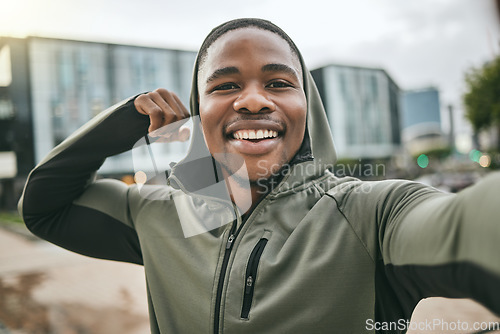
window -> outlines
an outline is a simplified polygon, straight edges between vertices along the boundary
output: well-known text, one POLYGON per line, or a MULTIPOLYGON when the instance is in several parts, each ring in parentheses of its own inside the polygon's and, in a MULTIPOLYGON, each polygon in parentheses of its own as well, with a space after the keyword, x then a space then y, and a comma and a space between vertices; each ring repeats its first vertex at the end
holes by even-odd
POLYGON ((11 101, 9 100, 4 99, 0 99, 0 120, 4 120, 11 119, 14 117, 14 107, 11 101))
POLYGON ((12 81, 11 63, 10 46, 8 45, 4 45, 0 50, 0 87, 6 87, 10 85, 12 81))

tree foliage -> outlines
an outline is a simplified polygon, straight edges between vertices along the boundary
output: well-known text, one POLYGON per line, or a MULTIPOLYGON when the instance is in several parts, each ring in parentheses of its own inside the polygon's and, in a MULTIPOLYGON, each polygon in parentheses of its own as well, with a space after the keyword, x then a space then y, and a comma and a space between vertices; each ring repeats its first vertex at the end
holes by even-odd
POLYGON ((467 118, 471 123, 476 133, 494 126, 500 126, 500 56, 478 68, 472 68, 465 74, 465 79, 467 90, 463 97, 467 118))

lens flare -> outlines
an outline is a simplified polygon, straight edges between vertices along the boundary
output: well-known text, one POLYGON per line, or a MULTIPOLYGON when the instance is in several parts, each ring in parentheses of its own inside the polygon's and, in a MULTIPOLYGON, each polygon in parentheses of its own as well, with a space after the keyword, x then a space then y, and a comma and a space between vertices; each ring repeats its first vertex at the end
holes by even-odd
POLYGON ((424 168, 426 168, 427 167, 429 163, 429 159, 427 155, 423 154, 421 154, 417 159, 417 163, 419 167, 424 168))
POLYGON ((491 163, 491 157, 487 154, 483 154, 479 159, 479 161, 478 161, 480 165, 481 166, 485 168, 489 167, 491 163))
POLYGON ((147 180, 147 176, 145 172, 141 171, 135 172, 134 179, 137 184, 145 184, 147 180))
POLYGON ((479 163, 479 159, 481 158, 482 154, 481 152, 475 149, 474 149, 469 152, 469 156, 470 160, 474 161, 479 163))

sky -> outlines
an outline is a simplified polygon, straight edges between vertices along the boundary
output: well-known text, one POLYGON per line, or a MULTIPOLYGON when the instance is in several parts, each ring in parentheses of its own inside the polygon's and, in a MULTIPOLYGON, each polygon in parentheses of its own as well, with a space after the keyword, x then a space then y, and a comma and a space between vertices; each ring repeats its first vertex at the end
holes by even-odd
MULTIPOLYGON (((414 1, 392 0, 256 0, 250 1, 140 0, 0 0, 0 36, 24 37, 28 35, 193 50, 197 50, 204 38, 213 27, 227 20, 239 17, 258 17, 271 20, 285 30, 298 45, 310 70, 329 63, 384 68, 402 89, 416 89, 431 86, 438 87, 443 110, 451 103, 459 113, 461 108, 461 97, 465 89, 463 82, 465 70, 479 66, 500 53, 500 22, 495 15, 495 4, 490 0, 424 0, 414 1)), ((443 117, 445 131, 447 126, 447 118, 443 117)))

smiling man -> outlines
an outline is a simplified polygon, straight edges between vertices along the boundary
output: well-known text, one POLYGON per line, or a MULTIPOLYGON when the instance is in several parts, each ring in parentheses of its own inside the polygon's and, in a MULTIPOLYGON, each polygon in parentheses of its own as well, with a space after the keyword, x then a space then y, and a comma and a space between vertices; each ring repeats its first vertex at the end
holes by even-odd
POLYGON ((414 307, 422 298, 433 296, 473 298, 500 314, 500 268, 498 240, 500 236, 500 175, 495 174, 458 195, 444 193, 423 185, 407 181, 364 182, 351 178, 338 179, 331 173, 336 157, 325 113, 313 81, 295 45, 283 31, 268 21, 256 19, 239 19, 217 26, 202 44, 195 66, 191 99, 191 116, 200 117, 200 127, 193 127, 191 151, 169 172, 169 185, 145 185, 154 198, 142 196, 138 188, 109 180, 93 181, 92 175, 108 156, 128 150, 144 135, 189 117, 188 111, 173 92, 163 89, 140 95, 103 112, 52 151, 31 173, 19 206, 27 225, 32 232, 63 247, 85 255, 145 265, 152 333, 333 333, 405 332, 414 307), (218 227, 187 237, 181 225, 187 222, 195 225, 220 218, 218 227), (228 194, 227 199, 202 191, 222 183, 228 194), (201 159, 195 154, 197 149, 206 149, 209 159, 201 159), (220 217, 233 217, 227 222, 220 217))
POLYGON ((200 56, 198 81, 199 109, 205 141, 211 154, 218 153, 227 158, 218 162, 231 174, 235 174, 237 170, 232 157, 236 155, 243 157, 247 171, 251 186, 253 203, 257 201, 259 192, 257 180, 268 178, 291 160, 300 147, 304 137, 307 107, 300 62, 297 54, 287 42, 280 36, 258 28, 249 28, 230 31, 219 38, 209 48, 209 52, 200 56))

